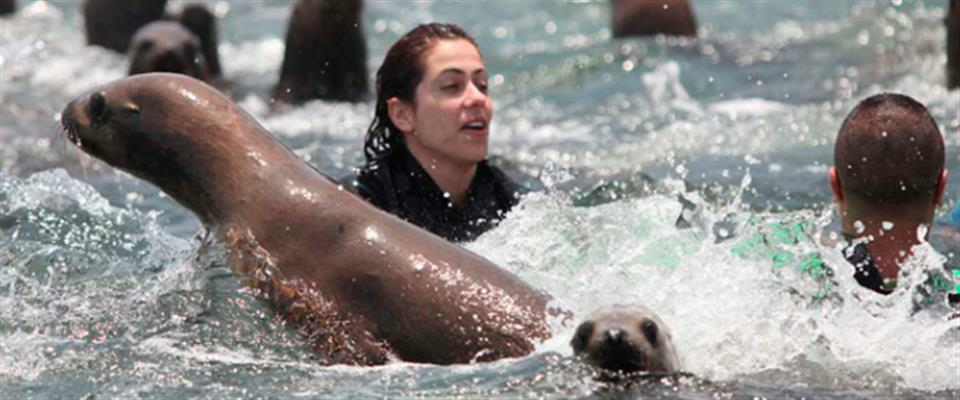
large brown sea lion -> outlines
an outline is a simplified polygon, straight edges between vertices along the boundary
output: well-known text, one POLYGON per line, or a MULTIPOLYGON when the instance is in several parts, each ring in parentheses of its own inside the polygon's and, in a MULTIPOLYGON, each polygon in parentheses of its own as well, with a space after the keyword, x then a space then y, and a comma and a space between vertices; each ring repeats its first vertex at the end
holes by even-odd
POLYGON ((190 31, 178 22, 168 21, 154 21, 139 29, 132 40, 129 52, 130 62, 129 75, 133 75, 154 72, 167 72, 184 74, 205 81, 210 81, 212 76, 206 59, 201 49, 200 40, 190 31))
POLYGON ((274 91, 274 99, 294 104, 316 99, 343 101, 363 101, 368 95, 366 43, 361 24, 363 4, 362 0, 300 0, 294 5, 287 31, 284 57, 277 86, 274 91))
POLYGON ((633 36, 644 36, 660 34, 683 36, 697 36, 697 24, 692 9, 687 0, 611 0, 613 36, 619 38, 633 36))
POLYGON ((68 138, 88 153, 156 185, 195 213, 211 233, 229 245, 232 267, 248 274, 292 322, 301 327, 327 362, 368 365, 385 363, 393 357, 408 361, 445 364, 487 360, 524 355, 533 350, 535 341, 548 337, 547 296, 483 258, 371 206, 307 164, 260 126, 252 117, 211 86, 182 75, 157 73, 132 76, 109 84, 65 106, 61 121, 68 138))
POLYGON ((627 374, 643 373, 666 374, 677 372, 680 367, 670 333, 667 327, 657 315, 646 307, 635 305, 618 305, 601 309, 592 313, 579 325, 571 342, 574 353, 589 363, 608 372, 627 374))

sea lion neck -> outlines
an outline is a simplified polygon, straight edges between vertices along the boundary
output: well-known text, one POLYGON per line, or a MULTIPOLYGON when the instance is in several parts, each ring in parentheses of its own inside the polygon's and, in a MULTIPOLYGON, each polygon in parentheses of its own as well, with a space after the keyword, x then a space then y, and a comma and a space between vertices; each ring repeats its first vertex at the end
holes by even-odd
MULTIPOLYGON (((291 151, 268 133, 248 115, 238 120, 223 121, 212 129, 201 129, 167 139, 163 146, 152 146, 157 156, 152 158, 165 160, 165 166, 150 166, 135 168, 199 217, 204 224, 211 227, 227 224, 256 225, 266 221, 258 221, 257 215, 269 219, 273 213, 265 210, 287 209, 301 203, 322 201, 320 194, 302 184, 316 179, 319 174, 303 162, 291 151)), ((144 150, 133 151, 133 154, 148 154, 144 150)), ((323 179, 325 184, 334 185, 329 180, 323 179)))

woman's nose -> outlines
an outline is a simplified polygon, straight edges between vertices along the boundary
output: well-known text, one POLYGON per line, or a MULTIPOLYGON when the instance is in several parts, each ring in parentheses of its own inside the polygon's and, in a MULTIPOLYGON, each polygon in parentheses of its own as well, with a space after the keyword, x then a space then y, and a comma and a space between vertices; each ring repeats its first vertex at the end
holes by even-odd
POLYGON ((470 107, 481 105, 486 101, 487 94, 480 89, 476 84, 470 83, 466 90, 465 97, 465 106, 470 107))

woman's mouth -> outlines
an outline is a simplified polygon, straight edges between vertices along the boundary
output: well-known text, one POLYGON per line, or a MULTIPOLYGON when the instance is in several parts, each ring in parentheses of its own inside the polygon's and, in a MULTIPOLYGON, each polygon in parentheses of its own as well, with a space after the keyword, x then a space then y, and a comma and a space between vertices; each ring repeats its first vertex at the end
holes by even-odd
POLYGON ((462 125, 461 127, 461 131, 471 135, 486 135, 488 128, 486 121, 480 120, 474 120, 462 125))

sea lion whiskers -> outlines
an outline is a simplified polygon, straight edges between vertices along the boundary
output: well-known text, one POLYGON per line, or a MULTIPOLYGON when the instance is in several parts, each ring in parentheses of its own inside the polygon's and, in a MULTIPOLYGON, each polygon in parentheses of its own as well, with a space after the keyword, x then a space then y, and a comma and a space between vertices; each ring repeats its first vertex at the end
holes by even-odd
POLYGON ((88 174, 89 156, 83 150, 83 144, 80 136, 78 132, 78 126, 74 114, 73 101, 58 115, 60 124, 59 137, 67 139, 61 142, 66 153, 67 141, 75 144, 73 151, 77 154, 82 173, 85 179, 90 175, 88 174))
POLYGON ((75 121, 73 107, 72 108, 72 101, 57 117, 60 124, 60 133, 66 137, 70 142, 75 143, 77 147, 81 147, 75 121))

